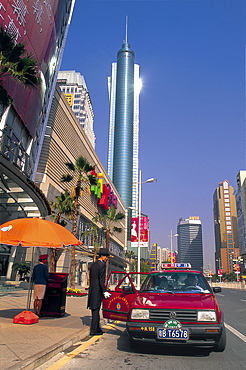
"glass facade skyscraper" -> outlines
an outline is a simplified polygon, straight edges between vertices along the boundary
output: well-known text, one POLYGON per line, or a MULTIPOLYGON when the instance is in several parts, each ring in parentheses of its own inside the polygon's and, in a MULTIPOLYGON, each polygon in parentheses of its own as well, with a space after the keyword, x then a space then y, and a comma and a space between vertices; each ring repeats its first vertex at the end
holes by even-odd
POLYGON ((190 263, 193 269, 201 271, 203 270, 203 254, 202 231, 202 225, 199 217, 189 217, 189 219, 181 220, 180 218, 177 229, 178 237, 178 247, 177 262, 182 263, 190 263))
MULTIPOLYGON (((135 57, 134 53, 129 44, 126 36, 126 40, 123 44, 117 55, 117 62, 112 64, 112 74, 108 81, 110 108, 109 139, 108 156, 108 173, 119 193, 126 207, 138 208, 138 165, 139 143, 139 88, 140 84, 139 73, 139 65, 134 63, 135 57)), ((136 211, 134 216, 137 216, 136 211)))

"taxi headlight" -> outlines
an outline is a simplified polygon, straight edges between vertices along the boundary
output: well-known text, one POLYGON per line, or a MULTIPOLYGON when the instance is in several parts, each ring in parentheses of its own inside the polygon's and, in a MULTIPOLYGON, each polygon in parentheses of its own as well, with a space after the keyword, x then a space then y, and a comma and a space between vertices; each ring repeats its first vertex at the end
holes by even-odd
POLYGON ((200 321, 209 321, 213 322, 217 320, 216 313, 215 311, 198 311, 198 315, 197 320, 200 321))
POLYGON ((138 319, 141 320, 148 320, 149 318, 149 310, 143 309, 133 309, 131 313, 131 319, 138 320, 138 319))

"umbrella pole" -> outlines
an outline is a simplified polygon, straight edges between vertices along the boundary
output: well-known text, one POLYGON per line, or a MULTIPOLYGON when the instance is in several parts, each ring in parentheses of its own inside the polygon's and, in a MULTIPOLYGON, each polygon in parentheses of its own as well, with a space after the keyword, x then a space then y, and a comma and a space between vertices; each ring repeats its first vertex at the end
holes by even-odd
POLYGON ((27 300, 27 310, 20 313, 16 315, 13 319, 13 323, 18 324, 27 324, 27 325, 31 324, 38 323, 39 319, 39 317, 32 312, 30 310, 30 305, 32 293, 32 284, 33 286, 32 279, 32 274, 34 255, 34 248, 32 248, 32 252, 31 271, 31 275, 29 279, 28 295, 27 300))
POLYGON ((28 288, 27 305, 27 311, 31 310, 30 309, 31 303, 32 291, 33 283, 32 278, 32 274, 34 262, 34 251, 35 247, 33 248, 32 249, 32 255, 31 266, 30 270, 31 272, 29 280, 28 288))

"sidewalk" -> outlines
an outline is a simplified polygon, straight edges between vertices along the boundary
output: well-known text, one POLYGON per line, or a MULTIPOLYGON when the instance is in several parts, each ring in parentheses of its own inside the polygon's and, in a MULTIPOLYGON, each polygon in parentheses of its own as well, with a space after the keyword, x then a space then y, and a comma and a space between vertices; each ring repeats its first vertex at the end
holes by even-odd
POLYGON ((47 361, 56 354, 68 348, 75 343, 89 335, 90 317, 90 311, 87 307, 87 296, 81 297, 67 297, 66 302, 66 314, 62 317, 45 316, 40 318, 39 322, 31 325, 17 324, 12 323, 13 317, 27 308, 27 290, 17 290, 19 291, 0 292, 0 332, 1 330, 0 342, 1 370, 9 369, 13 370, 22 369, 30 370, 34 369, 47 361))

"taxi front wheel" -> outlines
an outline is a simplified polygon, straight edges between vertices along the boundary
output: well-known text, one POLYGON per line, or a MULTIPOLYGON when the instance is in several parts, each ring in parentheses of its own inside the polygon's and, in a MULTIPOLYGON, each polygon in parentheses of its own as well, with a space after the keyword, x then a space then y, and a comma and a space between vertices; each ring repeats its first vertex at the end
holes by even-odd
POLYGON ((226 346, 226 330, 224 326, 223 325, 222 330, 221 336, 218 342, 214 348, 214 351, 217 352, 223 352, 225 350, 226 346))

